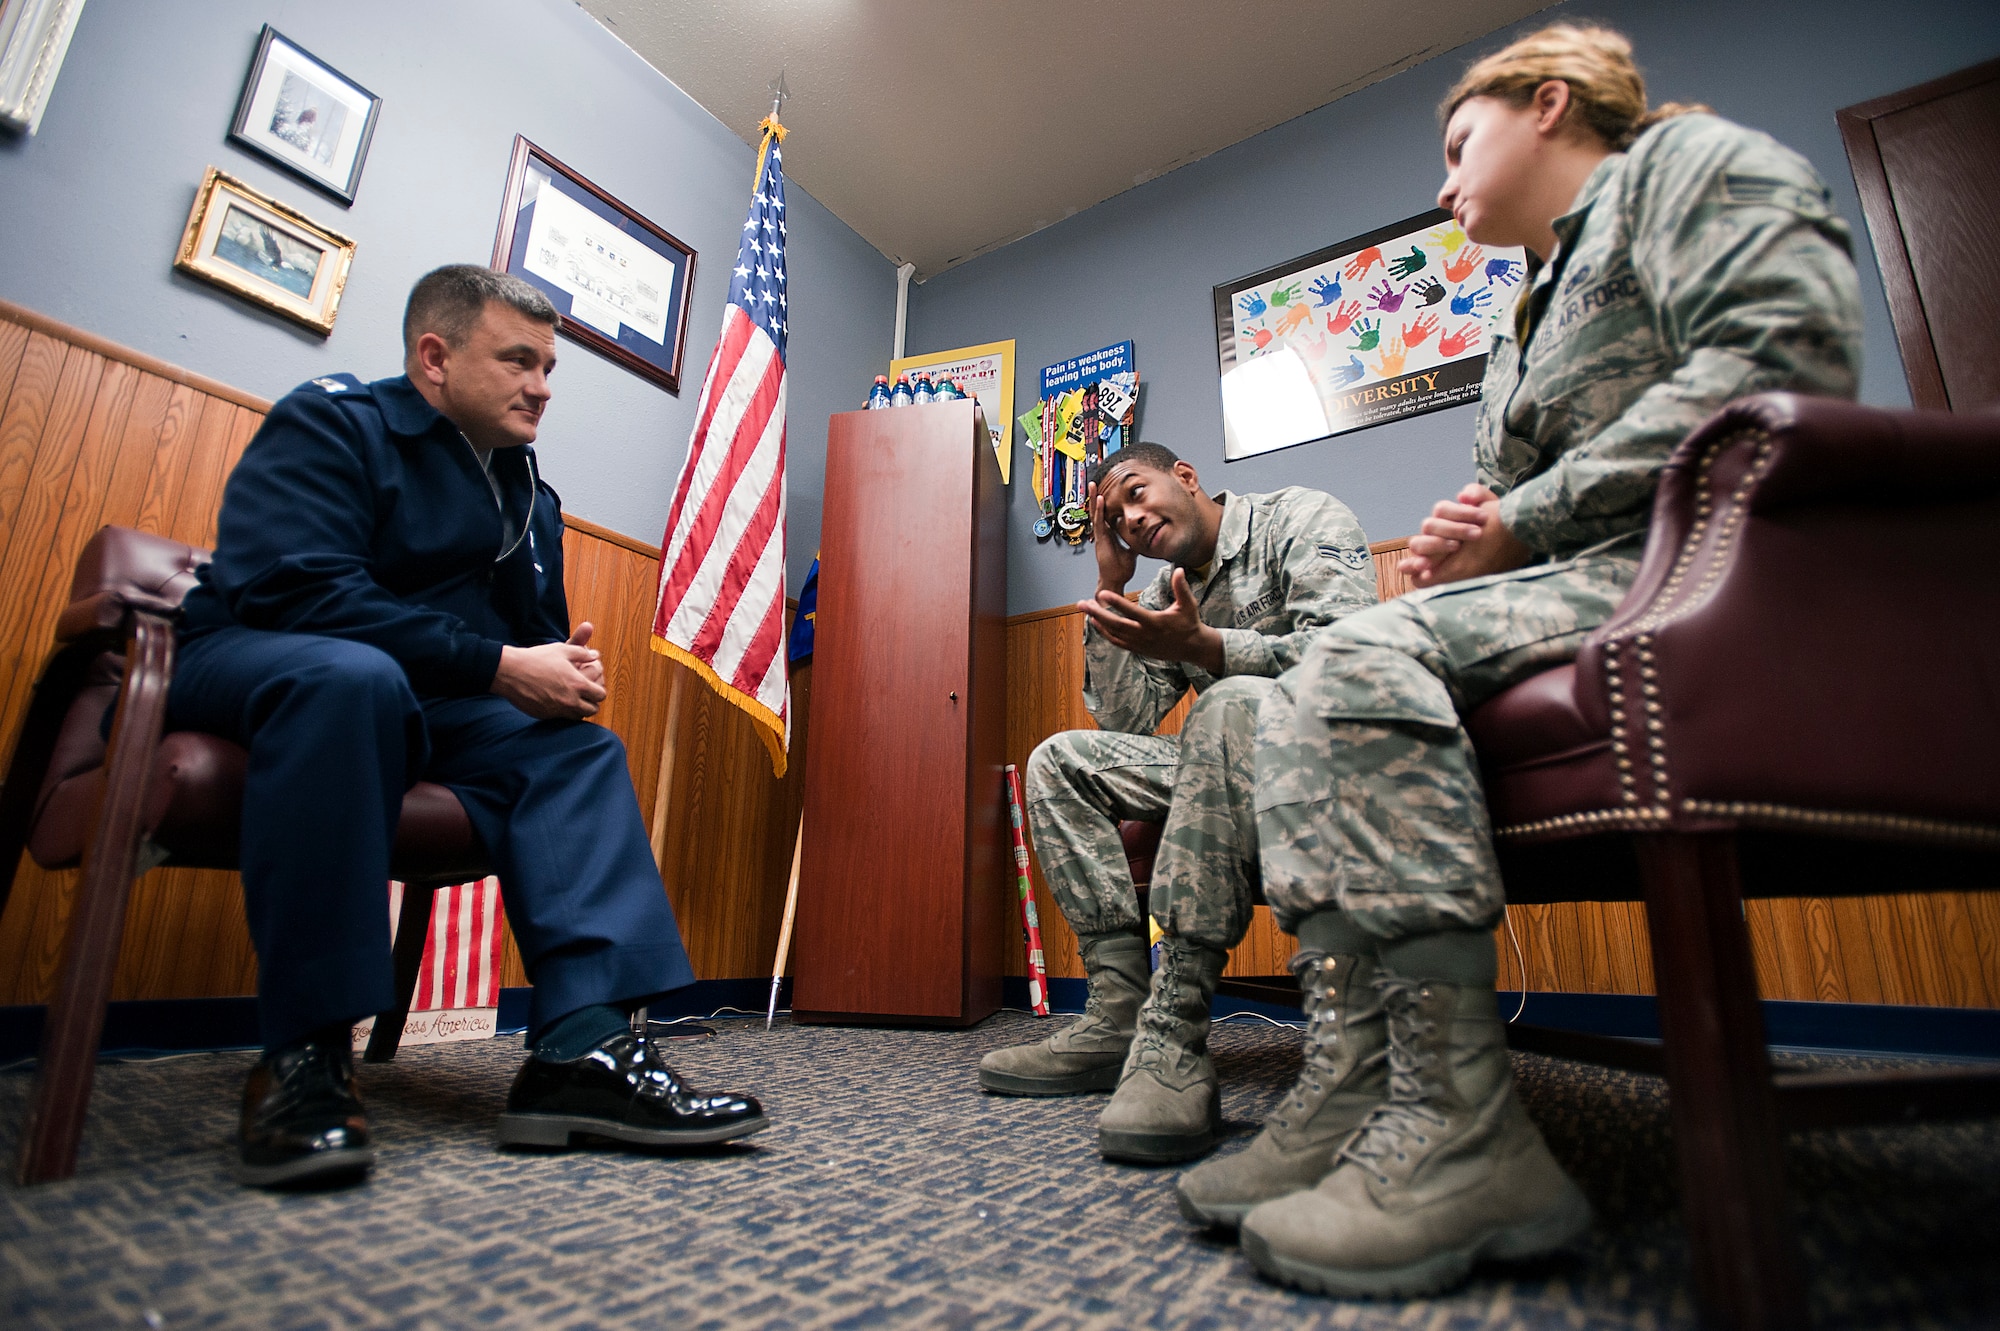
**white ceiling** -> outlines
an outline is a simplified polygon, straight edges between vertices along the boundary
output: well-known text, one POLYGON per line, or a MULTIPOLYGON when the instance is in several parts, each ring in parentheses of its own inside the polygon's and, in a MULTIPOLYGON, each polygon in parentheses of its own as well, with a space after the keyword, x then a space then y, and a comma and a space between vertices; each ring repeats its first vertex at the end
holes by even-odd
POLYGON ((754 143, 780 70, 786 78, 787 174, 892 260, 913 262, 922 278, 1010 242, 1121 192, 1544 8, 1548 0, 854 0, 580 0, 582 7, 746 141, 754 143))

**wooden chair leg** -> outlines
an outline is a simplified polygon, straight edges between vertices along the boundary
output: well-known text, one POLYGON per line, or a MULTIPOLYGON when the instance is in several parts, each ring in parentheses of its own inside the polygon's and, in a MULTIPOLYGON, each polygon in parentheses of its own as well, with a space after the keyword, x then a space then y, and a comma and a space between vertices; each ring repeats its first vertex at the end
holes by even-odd
POLYGON ((138 614, 128 653, 128 676, 120 699, 106 760, 106 784, 92 840, 87 844, 69 926, 65 963, 46 1021, 36 1079, 21 1139, 16 1178, 24 1185, 71 1177, 94 1078, 96 1054, 116 966, 141 832, 145 794, 163 722, 173 658, 173 630, 164 618, 138 614))
POLYGON ((1745 923, 1733 835, 1646 835, 1636 837, 1653 952, 1674 1138, 1698 1295, 1710 1320, 1733 1331, 1774 1331, 1807 1325, 1805 1289, 1785 1194, 1782 1147, 1766 1040, 1745 923))
POLYGON ((397 1005, 392 1011, 378 1014, 364 1056, 365 1063, 387 1063, 395 1058, 412 1003, 429 929, 435 894, 434 888, 406 883, 399 913, 393 952, 394 980, 397 1005))

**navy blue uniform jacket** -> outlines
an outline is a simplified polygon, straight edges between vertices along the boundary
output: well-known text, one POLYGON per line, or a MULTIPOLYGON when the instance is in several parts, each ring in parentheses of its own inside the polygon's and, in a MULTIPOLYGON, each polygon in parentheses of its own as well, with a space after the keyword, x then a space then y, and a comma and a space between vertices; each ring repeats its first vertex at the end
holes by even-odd
POLYGON ((560 497, 539 478, 530 446, 494 449, 491 467, 511 522, 506 525, 475 451, 456 427, 423 399, 405 375, 365 384, 340 374, 303 384, 274 405, 225 487, 216 553, 185 601, 180 634, 185 641, 231 626, 329 636, 376 646, 401 664, 419 696, 464 696, 488 691, 504 645, 529 646, 566 639, 570 629, 562 576, 560 497), (503 534, 510 529, 518 538, 503 555, 503 534))

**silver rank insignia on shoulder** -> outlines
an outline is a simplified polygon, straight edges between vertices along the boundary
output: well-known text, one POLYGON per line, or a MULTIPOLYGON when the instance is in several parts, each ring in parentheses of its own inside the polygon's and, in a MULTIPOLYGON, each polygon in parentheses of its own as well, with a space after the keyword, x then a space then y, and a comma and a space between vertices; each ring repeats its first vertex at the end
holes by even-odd
POLYGON ((339 393, 347 390, 349 385, 335 378, 329 377, 319 377, 310 381, 329 393, 339 393))
POLYGON ((1316 548, 1322 557, 1336 560, 1351 568, 1359 570, 1372 560, 1369 552, 1364 549, 1351 550, 1332 545, 1322 544, 1316 548))

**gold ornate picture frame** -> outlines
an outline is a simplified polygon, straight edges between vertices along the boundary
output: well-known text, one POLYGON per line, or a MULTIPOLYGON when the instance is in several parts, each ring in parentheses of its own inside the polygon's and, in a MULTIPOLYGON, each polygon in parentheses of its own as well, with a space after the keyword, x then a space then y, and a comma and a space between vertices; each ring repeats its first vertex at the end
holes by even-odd
POLYGON ((325 335, 331 332, 356 248, 355 241, 319 225, 294 208, 211 166, 198 189, 174 264, 176 270, 209 283, 325 335))

